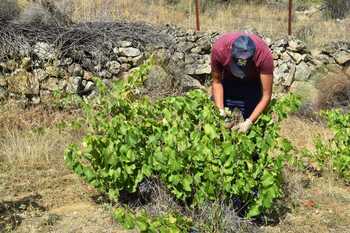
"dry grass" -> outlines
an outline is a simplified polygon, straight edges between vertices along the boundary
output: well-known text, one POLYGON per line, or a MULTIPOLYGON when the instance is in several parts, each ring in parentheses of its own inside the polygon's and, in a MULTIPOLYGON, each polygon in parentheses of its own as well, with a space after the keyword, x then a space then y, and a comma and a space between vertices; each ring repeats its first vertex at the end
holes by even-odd
MULTIPOLYGON (((328 169, 322 172, 322 177, 314 176, 316 175, 308 172, 300 172, 290 168, 286 168, 284 172, 284 179, 288 196, 286 204, 290 210, 277 226, 264 226, 265 232, 272 233, 323 233, 334 232, 349 233, 348 227, 350 218, 350 202, 349 187, 344 185, 342 181, 337 179, 336 175, 328 169)), ((320 123, 301 118, 294 116, 290 116, 282 123, 281 134, 292 142, 293 145, 299 150, 305 149, 314 150, 314 137, 319 136, 324 139, 328 139, 332 137, 332 133, 320 123)))
POLYGON ((331 174, 323 177, 315 177, 308 174, 303 174, 295 172, 289 172, 286 176, 287 181, 291 183, 290 186, 295 187, 290 191, 294 192, 290 202, 287 206, 292 207, 290 212, 286 216, 278 225, 264 227, 265 233, 327 233, 331 232, 342 233, 349 233, 350 217, 350 191, 349 187, 344 186, 341 182, 337 182, 331 174))
POLYGON ((27 109, 22 108, 10 102, 0 107, 0 160, 14 163, 19 161, 26 162, 32 162, 43 161, 50 162, 54 157, 58 155, 62 158, 64 148, 76 138, 79 138, 80 132, 76 130, 62 130, 58 127, 59 123, 73 119, 77 115, 72 113, 55 111, 45 108, 45 106, 32 107, 27 109))
POLYGON ((295 147, 300 150, 304 148, 309 149, 314 149, 314 140, 318 135, 322 138, 331 138, 332 134, 329 129, 323 126, 319 123, 304 119, 295 116, 291 116, 282 122, 281 129, 281 135, 290 140, 295 147))
POLYGON ((80 114, 80 110, 60 111, 56 110, 51 107, 43 105, 37 106, 33 106, 26 108, 19 103, 14 102, 10 100, 7 103, 0 106, 0 135, 7 130, 11 131, 14 130, 35 129, 40 128, 51 127, 55 126, 64 121, 68 121, 76 118, 80 114))
MULTIPOLYGON (((180 4, 176 6, 172 6, 166 5, 164 0, 136 0, 132 1, 128 0, 75 0, 73 3, 73 20, 78 21, 117 20, 144 21, 154 24, 172 24, 180 26, 186 29, 194 29, 195 25, 195 19, 193 1, 182 0, 180 4)), ((258 31, 274 38, 285 36, 287 31, 287 6, 282 6, 260 5, 244 3, 233 3, 229 5, 211 8, 201 15, 201 20, 202 30, 207 31, 222 31, 220 32, 240 30, 243 28, 252 27, 258 31)), ((311 46, 316 47, 327 42, 337 40, 347 40, 349 36, 350 19, 349 18, 340 23, 333 20, 323 20, 319 13, 310 16, 296 17, 294 19, 293 30, 295 35, 309 43, 311 46)))
MULTIPOLYGON (((177 5, 172 5, 166 4, 167 0, 59 0, 55 0, 57 7, 63 12, 70 15, 73 20, 77 22, 96 21, 112 21, 117 20, 142 21, 158 25, 170 24, 180 26, 188 30, 195 30, 195 16, 194 1, 184 0, 180 0, 177 5)), ((203 31, 216 31, 223 32, 241 30, 245 28, 253 28, 262 33, 273 38, 278 38, 287 34, 287 25, 288 13, 287 4, 280 3, 275 5, 247 3, 246 1, 234 1, 233 3, 225 5, 223 4, 212 7, 206 7, 206 11, 201 14, 201 27, 203 31)), ((316 48, 325 43, 336 40, 348 40, 350 33, 348 29, 350 26, 350 15, 345 19, 341 23, 335 20, 327 20, 321 17, 320 10, 311 14, 295 13, 293 20, 293 35, 307 42, 310 47, 316 48)), ((17 0, 17 4, 22 10, 30 5, 33 0, 17 0)))
POLYGON ((133 1, 127 0, 74 0, 73 3, 73 10, 74 8, 73 17, 73 21, 94 21, 105 20, 109 21, 118 20, 144 21, 156 24, 162 24, 162 25, 173 22, 178 22, 181 26, 187 15, 183 12, 177 11, 173 8, 165 7, 164 4, 159 4, 154 1, 148 1, 148 4, 144 1, 137 0, 133 1))
POLYGON ((53 162, 55 156, 63 156, 63 152, 65 148, 72 140, 72 136, 66 133, 61 132, 57 129, 53 129, 49 130, 27 131, 23 132, 19 130, 8 130, 4 131, 0 140, 0 160, 4 160, 10 163, 24 162, 29 163, 37 163, 38 161, 50 163, 52 160, 53 162))
POLYGON ((112 221, 110 212, 93 202, 93 198, 98 194, 95 190, 86 185, 65 166, 63 156, 64 150, 68 144, 79 141, 82 135, 81 130, 73 130, 68 128, 60 129, 55 126, 58 122, 70 119, 75 116, 64 112, 55 112, 39 107, 28 109, 21 109, 17 107, 7 105, 0 107, 0 214, 0 232, 34 233, 59 232, 110 232, 123 233, 119 226, 112 221))

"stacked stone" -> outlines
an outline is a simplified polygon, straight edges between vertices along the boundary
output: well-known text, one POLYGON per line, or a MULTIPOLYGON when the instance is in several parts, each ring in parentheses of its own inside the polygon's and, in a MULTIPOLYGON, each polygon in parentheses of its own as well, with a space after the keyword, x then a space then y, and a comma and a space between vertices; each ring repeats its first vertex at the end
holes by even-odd
POLYGON ((306 47, 305 43, 294 38, 288 39, 281 39, 269 44, 273 52, 273 56, 275 63, 275 69, 274 76, 276 85, 289 88, 295 81, 309 81, 315 75, 316 75, 320 68, 328 70, 340 69, 348 70, 350 59, 350 43, 340 43, 343 46, 335 46, 335 43, 339 45, 339 42, 326 45, 323 49, 310 51, 306 47))
POLYGON ((269 44, 273 54, 275 68, 274 73, 274 84, 282 88, 288 88, 292 85, 294 81, 305 81, 309 80, 313 71, 316 67, 315 62, 311 54, 307 49, 305 44, 301 41, 296 39, 281 39, 276 41, 269 44))
POLYGON ((332 69, 342 69, 350 78, 350 42, 339 41, 337 42, 332 42, 328 44, 319 50, 316 50, 312 51, 312 54, 315 59, 318 63, 318 65, 324 65, 329 67, 332 69))
POLYGON ((186 32, 176 27, 168 26, 161 32, 170 36, 173 46, 165 51, 161 51, 157 54, 166 70, 167 73, 171 75, 177 89, 181 92, 185 92, 192 89, 203 88, 211 73, 210 60, 210 53, 212 44, 220 33, 215 32, 211 33, 188 31, 186 32))
MULTIPOLYGON (((163 83, 175 83, 183 92, 195 88, 203 88, 210 77, 211 70, 210 63, 210 56, 211 46, 220 33, 186 32, 174 27, 159 28, 159 32, 168 35, 171 46, 166 47, 162 46, 141 44, 136 41, 120 41, 110 48, 108 54, 101 54, 99 59, 92 61, 87 54, 78 57, 62 55, 58 49, 48 43, 38 42, 31 48, 29 53, 24 53, 20 59, 11 59, 0 63, 0 99, 11 98, 24 98, 32 104, 37 104, 51 96, 53 92, 70 93, 88 97, 96 95, 94 77, 101 79, 104 83, 109 84, 114 80, 124 77, 134 68, 140 65, 150 53, 161 54, 163 74, 167 73, 172 82, 168 81, 163 83)), ((294 38, 286 38, 273 41, 268 38, 264 38, 272 50, 275 66, 274 71, 276 90, 283 91, 289 90, 294 83, 301 82, 309 82, 320 67, 329 67, 343 70, 350 76, 350 42, 334 42, 319 50, 309 51, 303 42, 294 38)), ((153 75, 151 83, 158 78, 153 75)))
POLYGON ((59 51, 49 44, 40 42, 33 46, 33 52, 32 56, 23 57, 20 61, 10 60, 0 63, 0 99, 5 99, 6 97, 15 98, 26 98, 33 104, 37 104, 51 96, 53 92, 57 91, 63 93, 77 94, 81 96, 92 96, 96 94, 93 77, 101 78, 103 82, 108 83, 121 77, 131 69, 138 66, 144 61, 145 53, 138 48, 132 46, 132 42, 128 41, 119 41, 117 46, 112 49, 113 56, 110 56, 107 62, 103 63, 99 63, 91 68, 85 66, 83 61, 75 61, 69 57, 64 58, 60 57, 59 51))

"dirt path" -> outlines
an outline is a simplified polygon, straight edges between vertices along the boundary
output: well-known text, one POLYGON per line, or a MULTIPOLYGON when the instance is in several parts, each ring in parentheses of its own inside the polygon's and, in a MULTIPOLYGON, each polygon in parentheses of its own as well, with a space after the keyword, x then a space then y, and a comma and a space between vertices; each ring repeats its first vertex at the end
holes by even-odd
POLYGON ((294 196, 292 200, 293 203, 288 203, 290 207, 292 207, 285 217, 278 225, 264 227, 266 233, 350 233, 350 187, 345 186, 341 181, 337 182, 332 175, 321 177, 305 176, 302 179, 308 178, 307 182, 303 184, 299 183, 302 189, 293 191, 299 192, 293 194, 294 196))
POLYGON ((111 212, 112 208, 107 204, 98 203, 98 194, 87 186, 75 175, 71 174, 69 170, 64 167, 63 163, 63 159, 58 159, 49 163, 44 162, 35 164, 29 163, 9 164, 3 163, 0 167, 0 232, 7 232, 28 233, 35 232, 76 233, 80 232, 85 233, 101 232, 106 233, 119 233, 123 232, 117 224, 111 219, 111 212))

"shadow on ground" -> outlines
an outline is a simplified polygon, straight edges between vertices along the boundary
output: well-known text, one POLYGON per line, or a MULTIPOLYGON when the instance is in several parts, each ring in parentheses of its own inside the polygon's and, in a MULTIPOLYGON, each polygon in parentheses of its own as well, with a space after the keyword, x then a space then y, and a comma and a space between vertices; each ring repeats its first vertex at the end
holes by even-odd
POLYGON ((16 201, 6 201, 0 202, 0 232, 4 232, 6 230, 15 230, 22 222, 23 218, 22 214, 26 211, 30 209, 34 209, 40 211, 46 211, 46 208, 38 204, 38 200, 39 200, 43 197, 40 195, 31 195, 16 201))

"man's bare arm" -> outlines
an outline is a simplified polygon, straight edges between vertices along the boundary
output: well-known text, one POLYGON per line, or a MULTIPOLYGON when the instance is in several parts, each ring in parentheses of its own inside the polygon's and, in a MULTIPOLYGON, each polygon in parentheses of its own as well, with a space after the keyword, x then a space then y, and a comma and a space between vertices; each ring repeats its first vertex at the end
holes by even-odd
POLYGON ((222 76, 221 78, 221 74, 213 71, 212 74, 212 92, 214 99, 215 105, 220 109, 224 109, 224 99, 223 94, 224 96, 223 86, 221 82, 222 76))
POLYGON ((261 74, 260 76, 262 88, 262 93, 263 91, 262 97, 260 101, 252 113, 249 118, 254 123, 266 108, 269 104, 272 96, 272 89, 273 79, 273 75, 271 75, 261 74))

